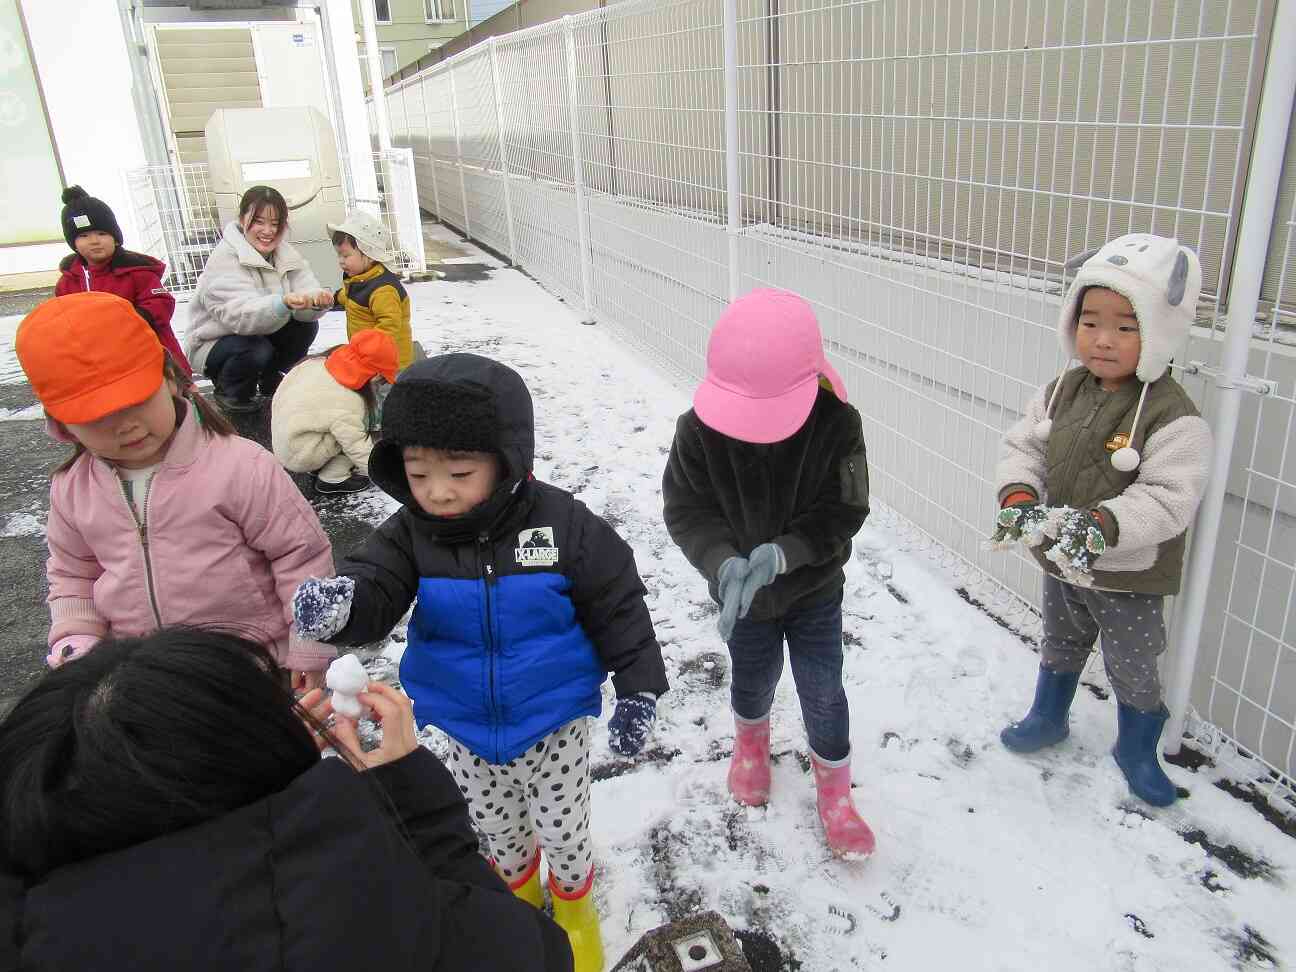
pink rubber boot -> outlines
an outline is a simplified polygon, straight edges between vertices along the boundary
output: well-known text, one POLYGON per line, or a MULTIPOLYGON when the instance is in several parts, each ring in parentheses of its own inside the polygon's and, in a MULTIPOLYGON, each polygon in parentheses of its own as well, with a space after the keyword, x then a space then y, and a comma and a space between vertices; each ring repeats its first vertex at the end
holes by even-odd
POLYGON ((760 721, 749 721, 735 715, 735 742, 727 780, 730 793, 738 802, 750 806, 762 806, 767 803, 770 789, 770 723, 768 717, 760 721))
POLYGON ((835 762, 824 761, 812 752, 812 763, 817 792, 818 812, 825 831, 830 850, 839 857, 852 858, 863 858, 873 854, 875 847, 875 835, 858 813, 851 796, 850 756, 835 762))

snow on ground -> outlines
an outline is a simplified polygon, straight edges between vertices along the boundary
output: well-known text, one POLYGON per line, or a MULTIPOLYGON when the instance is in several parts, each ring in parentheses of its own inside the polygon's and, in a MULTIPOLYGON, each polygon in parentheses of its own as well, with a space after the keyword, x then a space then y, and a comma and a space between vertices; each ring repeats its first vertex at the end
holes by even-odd
MULTIPOLYGON (((689 390, 673 384, 600 327, 582 327, 570 310, 519 272, 498 268, 484 281, 413 284, 415 335, 430 353, 463 349, 495 357, 520 371, 536 399, 537 476, 569 489, 611 522, 634 547, 672 683, 647 754, 631 762, 610 755, 604 718, 594 732, 594 830, 599 878, 596 889, 610 962, 650 928, 699 909, 715 908, 737 927, 777 940, 790 969, 824 972, 855 969, 1144 970, 1275 968, 1296 954, 1289 883, 1296 872, 1296 842, 1215 785, 1213 771, 1167 767, 1188 798, 1162 811, 1131 798, 1109 753, 1116 732, 1114 703, 1082 690, 1074 706, 1071 739, 1049 754, 1022 758, 1001 748, 997 731, 1029 706, 1037 660, 1025 644, 957 596, 954 583, 878 526, 865 525, 847 570, 845 680, 851 704, 856 802, 878 835, 878 854, 864 863, 842 863, 827 855, 816 816, 805 739, 788 672, 774 710, 775 785, 768 809, 741 808, 726 797, 725 775, 733 731, 728 708, 728 662, 704 583, 671 543, 661 522, 660 480, 676 417, 689 405, 689 390)), ((337 502, 376 524, 394 509, 394 502, 375 491, 337 502)), ((368 664, 373 673, 391 672, 404 645, 400 630, 368 664)), ((342 314, 326 315, 317 348, 345 340, 342 314)), ((14 363, 0 347, 0 381, 14 363)), ((0 321, 0 344, 12 337, 12 321, 0 321)), ((14 516, 3 530, 30 528, 14 516)))

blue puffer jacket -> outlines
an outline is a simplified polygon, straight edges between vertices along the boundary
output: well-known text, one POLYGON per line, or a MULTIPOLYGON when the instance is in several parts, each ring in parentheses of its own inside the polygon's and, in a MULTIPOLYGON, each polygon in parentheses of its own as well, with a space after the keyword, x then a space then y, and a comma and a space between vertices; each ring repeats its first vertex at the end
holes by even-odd
POLYGON ((493 361, 470 354, 452 354, 421 361, 402 373, 384 408, 384 436, 371 454, 369 470, 376 483, 404 504, 337 571, 357 580, 349 625, 332 640, 340 644, 362 644, 384 638, 415 601, 400 671, 402 685, 414 701, 417 722, 436 726, 493 765, 511 761, 552 731, 577 718, 601 713, 600 686, 610 671, 618 698, 641 692, 664 693, 669 687, 632 551, 612 527, 564 490, 531 479, 533 440, 530 397, 517 373, 493 361), (420 444, 420 417, 432 414, 437 402, 422 397, 420 381, 430 387, 459 383, 492 393, 498 450, 506 462, 504 480, 488 500, 467 516, 448 520, 423 513, 409 492, 400 452, 402 444, 420 444))

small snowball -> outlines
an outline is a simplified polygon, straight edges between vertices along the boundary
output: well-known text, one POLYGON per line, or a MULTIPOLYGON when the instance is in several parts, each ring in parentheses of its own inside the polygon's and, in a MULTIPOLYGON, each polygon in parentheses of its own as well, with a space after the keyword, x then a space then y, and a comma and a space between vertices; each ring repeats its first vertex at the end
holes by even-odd
POLYGON ((331 700, 334 711, 340 715, 350 718, 359 718, 363 710, 357 696, 368 684, 368 675, 358 658, 352 654, 346 654, 331 662, 325 680, 327 686, 333 693, 331 700))

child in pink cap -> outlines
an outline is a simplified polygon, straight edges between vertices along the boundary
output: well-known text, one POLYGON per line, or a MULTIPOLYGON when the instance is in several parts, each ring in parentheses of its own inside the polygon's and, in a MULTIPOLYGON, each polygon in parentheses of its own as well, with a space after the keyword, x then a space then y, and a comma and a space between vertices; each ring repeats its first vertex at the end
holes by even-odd
POLYGON ((842 680, 842 590, 852 540, 869 513, 867 460, 860 415, 849 403, 841 378, 825 358, 820 331, 812 308, 802 297, 786 291, 762 288, 731 304, 712 330, 707 353, 707 375, 694 396, 694 408, 680 417, 663 481, 664 517, 669 534, 707 581, 721 609, 718 626, 732 659, 731 700, 737 729, 727 785, 736 800, 750 806, 765 805, 770 789, 770 710, 782 668, 785 637, 811 750, 820 816, 832 852, 844 856, 866 856, 874 850, 874 836, 851 801, 849 711, 842 680))

